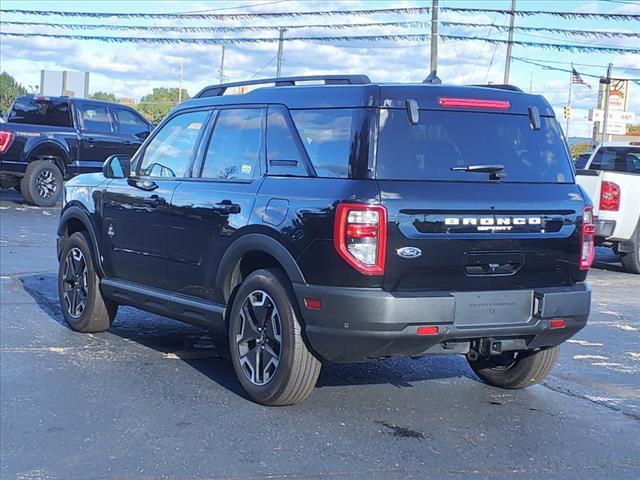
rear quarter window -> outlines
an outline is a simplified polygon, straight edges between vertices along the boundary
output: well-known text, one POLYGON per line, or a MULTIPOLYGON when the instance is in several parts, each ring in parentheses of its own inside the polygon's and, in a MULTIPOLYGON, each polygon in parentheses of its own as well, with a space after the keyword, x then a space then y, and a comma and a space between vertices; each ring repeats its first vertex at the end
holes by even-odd
POLYGON ((602 147, 597 152, 592 162, 589 167, 590 170, 612 171, 624 173, 640 173, 640 148, 634 147, 602 147))
POLYGON ((489 181, 489 174, 458 171, 452 171, 451 168, 472 165, 505 165, 503 182, 530 182, 573 183, 572 165, 557 122, 553 117, 542 117, 540 130, 532 130, 528 115, 449 111, 421 110, 418 125, 409 125, 406 111, 397 109, 380 109, 377 169, 377 177, 383 179, 460 181, 489 181))
POLYGON ((71 115, 71 110, 68 102, 51 100, 40 100, 35 98, 17 98, 9 114, 8 121, 14 123, 45 125, 61 127, 73 127, 71 115))

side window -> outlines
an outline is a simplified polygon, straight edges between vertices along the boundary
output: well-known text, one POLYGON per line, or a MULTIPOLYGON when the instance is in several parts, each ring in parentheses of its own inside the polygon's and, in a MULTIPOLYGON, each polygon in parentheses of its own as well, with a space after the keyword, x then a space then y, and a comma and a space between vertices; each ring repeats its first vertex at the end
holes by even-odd
POLYGON ((180 114, 174 117, 165 124, 161 128, 146 147, 140 164, 139 175, 143 176, 166 177, 183 177, 191 162, 199 135, 209 113, 208 111, 198 111, 180 114))
POLYGON ((83 128, 88 131, 97 132, 102 132, 104 133, 112 131, 110 115, 106 106, 98 105, 85 104, 79 106, 79 111, 83 128))
POLYGON ((226 109, 219 112, 208 147, 204 162, 202 173, 202 178, 234 180, 247 180, 253 178, 259 174, 264 141, 263 136, 263 127, 264 109, 255 108, 253 109, 226 109))
POLYGON ((276 175, 307 176, 308 173, 305 167, 304 153, 299 150, 299 141, 296 133, 288 117, 287 111, 284 107, 278 106, 270 106, 268 110, 267 121, 267 162, 269 174, 276 175))
POLYGON ((312 110, 292 110, 291 114, 308 155, 319 177, 328 177, 349 178, 349 165, 352 137, 353 109, 314 109, 312 110))
POLYGON ((117 132, 126 133, 133 135, 138 135, 149 131, 149 127, 147 123, 142 120, 137 114, 128 110, 119 108, 110 108, 115 118, 117 132))

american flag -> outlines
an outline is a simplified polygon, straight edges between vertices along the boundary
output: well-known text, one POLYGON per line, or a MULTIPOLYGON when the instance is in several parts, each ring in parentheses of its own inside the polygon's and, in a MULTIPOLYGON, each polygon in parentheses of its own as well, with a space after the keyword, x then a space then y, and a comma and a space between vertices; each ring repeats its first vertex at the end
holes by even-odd
POLYGON ((587 86, 591 90, 591 86, 585 82, 581 76, 576 70, 576 69, 572 67, 572 71, 571 82, 573 84, 581 84, 587 86))

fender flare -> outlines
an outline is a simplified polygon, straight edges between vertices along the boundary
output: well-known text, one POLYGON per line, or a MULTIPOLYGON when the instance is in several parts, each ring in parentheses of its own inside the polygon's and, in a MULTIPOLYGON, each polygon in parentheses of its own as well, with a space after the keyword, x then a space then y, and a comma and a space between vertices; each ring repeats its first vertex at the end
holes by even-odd
POLYGON ((34 161, 31 158, 38 149, 49 149, 54 150, 61 160, 60 164, 58 165, 62 170, 63 175, 70 161, 70 154, 67 148, 63 144, 56 140, 52 139, 42 139, 34 144, 30 145, 28 150, 25 154, 24 158, 30 162, 34 161))
MULTIPOLYGON (((81 222, 85 227, 88 234, 90 246, 92 249, 94 266, 101 278, 105 278, 104 270, 102 268, 100 251, 93 224, 88 214, 81 208, 72 204, 64 210, 61 215, 57 231, 57 234, 59 239, 64 235, 68 222, 73 219, 81 222)), ((61 254, 61 247, 59 243, 58 256, 61 254)))
POLYGON ((216 274, 215 285, 215 291, 221 293, 221 298, 223 298, 228 282, 235 267, 242 258, 245 253, 253 251, 259 251, 271 255, 282 267, 292 283, 306 283, 305 279, 296 261, 289 251, 279 242, 268 235, 256 233, 252 233, 243 236, 235 240, 227 249, 220 261, 219 267, 216 274))

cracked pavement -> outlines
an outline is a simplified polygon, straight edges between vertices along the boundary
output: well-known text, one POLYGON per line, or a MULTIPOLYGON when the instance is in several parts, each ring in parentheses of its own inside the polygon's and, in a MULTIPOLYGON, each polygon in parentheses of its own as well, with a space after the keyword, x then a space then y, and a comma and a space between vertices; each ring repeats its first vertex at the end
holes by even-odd
POLYGON ((86 335, 68 330, 59 311, 56 288, 55 232, 59 210, 26 207, 17 193, 0 192, 0 478, 5 479, 261 479, 415 479, 609 478, 640 479, 640 276, 623 273, 617 259, 607 250, 599 248, 596 266, 589 275, 594 294, 590 324, 562 348, 559 363, 544 383, 521 391, 501 390, 484 385, 475 377, 462 356, 403 359, 324 367, 317 388, 303 405, 268 409, 245 399, 227 358, 224 340, 212 337, 203 330, 130 308, 121 308, 110 332, 86 335))

